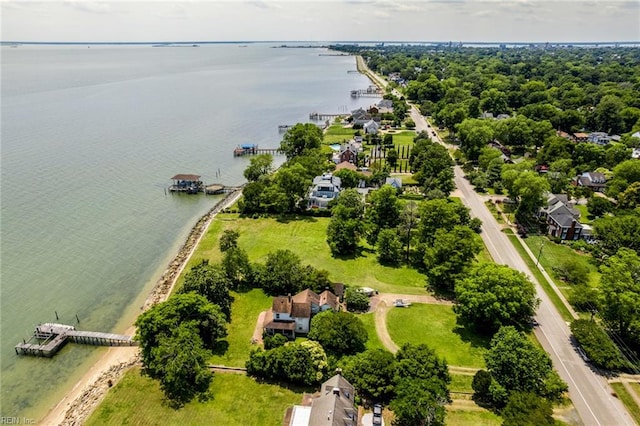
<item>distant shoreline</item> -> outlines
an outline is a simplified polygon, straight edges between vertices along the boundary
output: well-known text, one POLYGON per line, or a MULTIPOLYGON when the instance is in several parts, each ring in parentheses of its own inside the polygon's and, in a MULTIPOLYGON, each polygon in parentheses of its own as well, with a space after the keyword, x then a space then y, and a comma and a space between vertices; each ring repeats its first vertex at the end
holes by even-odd
POLYGON ((456 41, 448 40, 432 41, 370 40, 332 41, 278 40, 246 41, 241 40, 229 41, 129 41, 122 42, 116 41, 32 41, 11 40, 7 41, 0 41, 0 46, 40 45, 97 46, 109 46, 132 45, 140 46, 165 44, 170 45, 219 45, 278 44, 288 47, 302 47, 297 45, 306 45, 306 47, 328 48, 332 45, 348 45, 352 44, 377 46, 392 45, 421 45, 439 47, 445 46, 456 47, 553 47, 640 47, 640 40, 617 41, 613 40, 603 41, 456 41))

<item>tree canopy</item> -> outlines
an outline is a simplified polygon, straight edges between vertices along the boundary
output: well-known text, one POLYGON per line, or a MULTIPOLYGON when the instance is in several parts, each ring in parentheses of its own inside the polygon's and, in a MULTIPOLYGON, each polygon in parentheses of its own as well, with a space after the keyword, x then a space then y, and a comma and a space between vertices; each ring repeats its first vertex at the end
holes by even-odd
POLYGON ((327 352, 338 356, 354 354, 365 350, 365 344, 368 339, 368 334, 361 320, 353 314, 344 311, 338 312, 328 310, 315 315, 312 319, 308 335, 308 339, 318 341, 327 352))
POLYGON ((321 129, 313 123, 298 123, 287 130, 281 142, 280 149, 284 152, 288 159, 298 156, 300 156, 311 153, 320 148, 323 138, 323 134, 321 129))
POLYGON ((179 292, 182 293, 194 292, 203 296, 210 302, 220 307, 228 320, 231 316, 231 306, 233 299, 229 292, 229 288, 231 283, 224 269, 221 265, 213 265, 209 264, 208 260, 202 260, 201 263, 193 267, 185 276, 184 283, 179 292))
POLYGON ((485 263, 474 267, 465 278, 460 279, 455 285, 456 305, 453 310, 459 315, 462 322, 481 332, 488 333, 496 332, 502 325, 514 325, 521 329, 526 327, 530 322, 539 303, 533 283, 522 273, 505 266, 492 263, 485 263))

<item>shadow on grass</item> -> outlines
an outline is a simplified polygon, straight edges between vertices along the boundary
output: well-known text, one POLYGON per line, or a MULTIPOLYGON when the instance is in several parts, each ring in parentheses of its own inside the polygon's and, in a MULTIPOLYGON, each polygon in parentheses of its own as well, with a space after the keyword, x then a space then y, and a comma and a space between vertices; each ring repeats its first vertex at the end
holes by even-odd
POLYGON ((317 392, 320 386, 320 383, 316 386, 303 385, 290 383, 285 381, 270 379, 259 378, 249 375, 247 376, 253 379, 258 383, 263 384, 275 385, 280 387, 291 391, 297 393, 313 393, 317 392))
POLYGON ((472 347, 478 347, 486 349, 489 349, 492 336, 488 335, 481 334, 469 328, 462 324, 457 320, 455 325, 452 331, 456 334, 460 336, 461 340, 465 342, 470 343, 472 347))
POLYGON ((365 254, 374 254, 377 252, 371 248, 362 247, 358 246, 355 253, 349 254, 332 254, 332 258, 339 260, 352 260, 361 257, 365 257, 365 254))
POLYGON ((220 356, 224 355, 227 351, 229 347, 229 344, 227 340, 218 340, 218 341, 212 351, 212 354, 216 356, 220 356))

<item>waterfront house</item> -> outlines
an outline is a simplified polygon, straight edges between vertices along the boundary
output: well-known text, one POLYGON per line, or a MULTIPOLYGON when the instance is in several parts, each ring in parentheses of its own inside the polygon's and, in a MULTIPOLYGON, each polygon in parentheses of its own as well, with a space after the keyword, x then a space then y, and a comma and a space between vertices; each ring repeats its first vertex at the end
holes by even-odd
POLYGON ((352 120, 352 124, 357 125, 363 125, 372 119, 372 118, 371 114, 370 114, 362 108, 358 108, 358 109, 352 111, 351 114, 352 120))
POLYGON ((382 100, 378 102, 377 106, 380 114, 389 113, 393 113, 393 101, 389 99, 382 99, 382 100))
POLYGON ((320 388, 319 395, 310 400, 305 398, 302 405, 296 405, 287 409, 284 424, 290 426, 358 426, 358 411, 355 406, 355 389, 341 374, 341 370, 337 369, 335 375, 323 383, 320 388))
POLYGON ((370 134, 374 135, 378 133, 379 129, 379 124, 373 120, 370 120, 364 124, 363 128, 366 134, 370 134))
POLYGON ((289 295, 285 296, 274 297, 272 303, 272 308, 267 314, 264 321, 264 329, 267 334, 271 335, 279 333, 293 339, 298 334, 308 334, 310 326, 310 321, 313 315, 330 309, 338 311, 339 305, 338 297, 328 290, 326 290, 319 295, 308 289, 307 289, 293 296, 289 295))
POLYGON ((329 203, 338 196, 341 190, 341 179, 335 176, 331 173, 324 173, 323 175, 315 177, 309 194, 309 208, 327 208, 329 203))

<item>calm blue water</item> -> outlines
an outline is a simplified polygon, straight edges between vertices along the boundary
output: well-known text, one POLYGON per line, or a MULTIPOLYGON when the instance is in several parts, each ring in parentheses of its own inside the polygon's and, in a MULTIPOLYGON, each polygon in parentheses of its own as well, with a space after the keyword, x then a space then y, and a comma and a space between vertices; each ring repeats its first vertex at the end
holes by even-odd
POLYGON ((233 158, 232 151, 237 144, 250 142, 265 147, 277 147, 281 138, 276 126, 308 121, 309 112, 340 112, 371 104, 373 99, 351 99, 348 91, 370 85, 364 76, 346 72, 355 68, 354 57, 319 56, 320 49, 275 49, 255 43, 243 49, 235 45, 218 45, 195 48, 109 47, 2 47, 2 58, 0 294, 1 415, 40 418, 76 381, 105 349, 68 345, 53 360, 16 357, 13 346, 30 334, 37 323, 54 320, 57 310, 61 322, 74 323, 77 313, 82 329, 123 332, 134 319, 147 294, 198 219, 217 201, 215 197, 167 195, 165 189, 175 173, 201 174, 206 183, 240 184, 248 159, 233 158))

